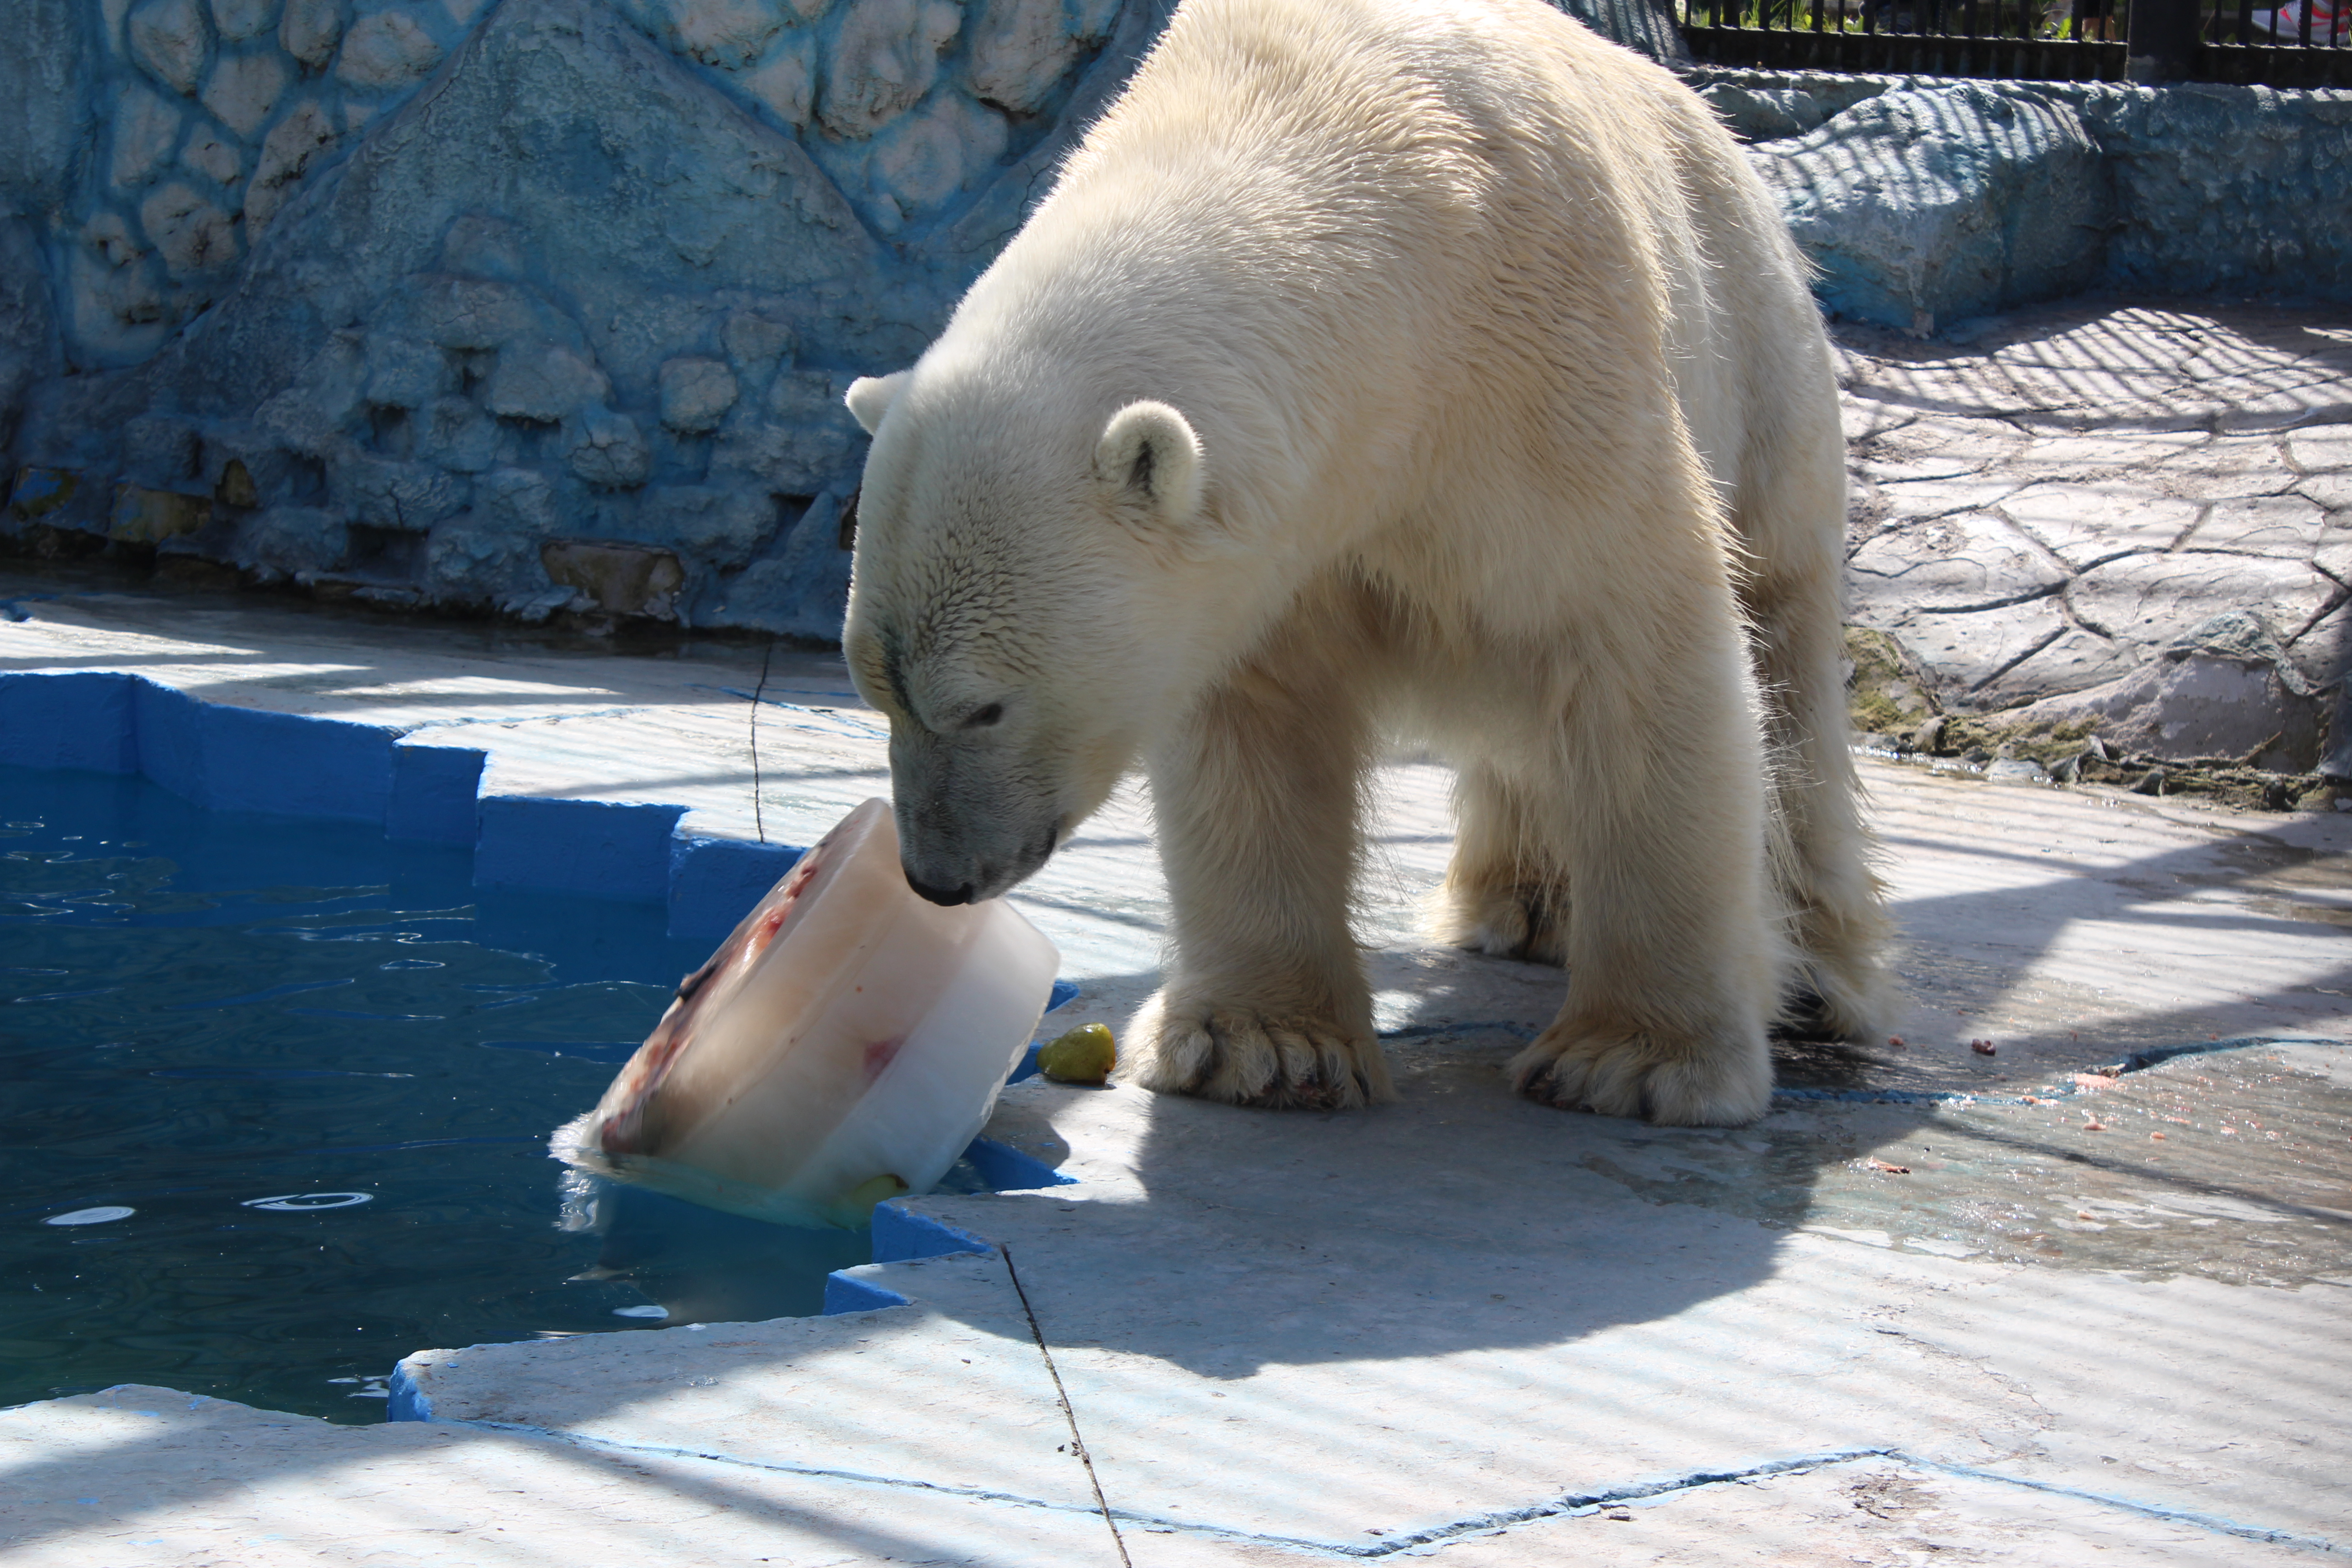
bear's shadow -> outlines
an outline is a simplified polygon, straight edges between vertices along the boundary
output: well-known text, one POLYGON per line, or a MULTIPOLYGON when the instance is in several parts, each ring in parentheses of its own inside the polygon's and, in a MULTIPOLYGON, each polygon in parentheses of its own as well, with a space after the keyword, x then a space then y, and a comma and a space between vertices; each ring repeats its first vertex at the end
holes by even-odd
MULTIPOLYGON (((1054 1193, 995 1198, 1048 1340, 1162 1359, 1210 1378, 1245 1378, 1264 1367, 1564 1344, 1622 1325, 1658 1321, 1770 1277, 1783 1238, 1805 1220, 1820 1171, 1866 1152, 1815 1114, 1776 1112, 1750 1129, 1677 1129, 1548 1108, 1512 1094, 1504 1068, 1563 993, 1559 970, 1450 954, 1434 975, 1423 956, 1410 993, 1385 988, 1384 1043, 1400 1093, 1396 1103, 1349 1112, 1261 1111, 1118 1087, 1118 1104, 1056 1115, 1055 1098, 1107 1092, 1047 1086, 1008 1099, 1004 1115, 1055 1121, 1083 1145, 1097 1117, 1129 1123, 1142 1201, 1084 1204, 1075 1220, 1054 1193)), ((1829 1088, 1864 1070, 1835 1049, 1794 1046, 1780 1052, 1782 1078, 1829 1088)), ((1927 1106, 1874 1107, 1872 1144, 1927 1119, 1927 1106)), ((1087 983, 1105 1009, 1148 994, 1156 975, 1087 983)))
MULTIPOLYGON (((1822 1177, 1935 1126, 1937 1093, 2008 1093, 2144 1050, 2294 1030, 2313 1016, 2310 998, 2352 986, 2352 963, 2255 984, 2221 1003, 2126 994, 2073 1028, 2062 1008, 2001 1054, 2000 1074, 1956 1038, 1921 1039, 1886 1056, 1792 1041, 1774 1049, 1780 1093, 1769 1116, 1748 1129, 1674 1129, 1552 1110, 1513 1096, 1502 1068, 1567 994, 1559 969, 1385 943, 1366 952, 1400 1101, 1360 1112, 1255 1111, 1123 1089, 1140 1203, 1105 1204, 1076 1224, 1049 1194, 998 1199, 1054 1211, 1064 1236, 1034 1254, 1048 1333, 1168 1360, 1213 1376, 1245 1376, 1254 1367, 1571 1342, 1615 1326, 1658 1321, 1767 1279, 1789 1234, 1835 1206, 1822 1177), (1856 1090, 1870 1105, 1827 1105, 1790 1091, 1856 1090)), ((2053 867, 2024 889, 1999 879, 1906 899, 1891 912, 1907 935, 1895 952, 1905 982, 1945 1033, 2011 999, 2040 956, 2085 918, 2126 919, 2189 944, 2214 917, 2201 907, 2166 909, 2182 885, 2263 891, 2262 879, 2326 852, 2324 832, 2268 827, 2157 850, 2088 882, 2076 868, 2053 867)), ((1158 980, 1143 973, 1084 982, 1090 1012, 1118 1026, 1158 980)), ((2284 903, 2225 917, 2285 933, 2316 917, 2284 903)))

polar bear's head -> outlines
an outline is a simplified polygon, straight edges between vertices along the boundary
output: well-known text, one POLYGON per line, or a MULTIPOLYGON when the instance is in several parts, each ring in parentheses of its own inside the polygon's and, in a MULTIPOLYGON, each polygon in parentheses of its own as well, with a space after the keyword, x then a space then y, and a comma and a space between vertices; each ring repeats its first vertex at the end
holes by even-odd
POLYGON ((913 371, 856 382, 846 400, 873 439, 859 503, 845 652, 857 689, 889 721, 893 792, 906 874, 917 892, 946 905, 995 897, 1035 871, 1076 825, 1102 804, 1144 742, 1203 681, 1201 600, 1227 546, 1214 518, 1202 443, 1184 415, 1163 402, 1106 397, 1074 417, 1075 389, 1013 385, 1001 367, 959 367, 928 358, 913 371))

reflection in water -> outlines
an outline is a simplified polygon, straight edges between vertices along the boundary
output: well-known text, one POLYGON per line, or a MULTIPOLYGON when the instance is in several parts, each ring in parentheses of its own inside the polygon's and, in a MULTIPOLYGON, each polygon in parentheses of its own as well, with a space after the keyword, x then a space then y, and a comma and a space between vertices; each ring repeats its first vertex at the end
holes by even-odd
POLYGON ((673 1323, 757 1321, 783 1316, 814 1315, 821 1310, 826 1272, 868 1262, 870 1245, 867 1231, 803 1229, 733 1215, 624 1184, 600 1183, 593 1208, 602 1247, 594 1265, 578 1277, 584 1281, 625 1280, 656 1305, 665 1321, 673 1323))

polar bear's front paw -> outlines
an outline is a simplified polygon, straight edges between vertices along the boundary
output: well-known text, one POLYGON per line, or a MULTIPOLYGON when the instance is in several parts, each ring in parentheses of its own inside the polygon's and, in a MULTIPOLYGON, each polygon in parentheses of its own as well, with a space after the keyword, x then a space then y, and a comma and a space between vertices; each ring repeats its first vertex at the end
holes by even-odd
POLYGON ((1387 1066, 1377 1041, 1319 1017, 1280 1015, 1241 1005, 1171 1005, 1163 994, 1148 1004, 1130 1027, 1124 1076, 1146 1089, 1266 1109, 1350 1109, 1395 1098, 1387 1066))
POLYGON ((1509 1069, 1515 1089, 1530 1098, 1559 1108, 1646 1119, 1664 1125, 1740 1126, 1760 1118, 1769 1107, 1772 1076, 1769 1050, 1759 1030, 1750 1038, 1730 1031, 1709 1037, 1557 1022, 1514 1059, 1509 1069))

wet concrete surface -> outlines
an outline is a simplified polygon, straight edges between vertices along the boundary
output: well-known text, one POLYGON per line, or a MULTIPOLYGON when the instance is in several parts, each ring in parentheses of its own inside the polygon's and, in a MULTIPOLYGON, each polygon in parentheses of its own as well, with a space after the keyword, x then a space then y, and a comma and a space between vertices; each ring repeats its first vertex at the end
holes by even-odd
POLYGON ((2295 1287, 2319 1280, 2352 1281, 2352 1088, 2335 1074, 2351 1065, 2339 1045, 2262 1043, 2178 1058, 2113 1079, 2088 1073, 2022 1086, 2025 1093, 1931 1104, 1780 1101, 1767 1119, 1747 1129, 1664 1138, 1612 1126, 1600 1136, 1622 1149, 1587 1156, 1586 1165, 1652 1202, 1696 1204, 1780 1228, 1807 1228, 1875 1246, 2000 1263, 2111 1270, 2147 1281, 2189 1273, 2234 1285, 2295 1287))

